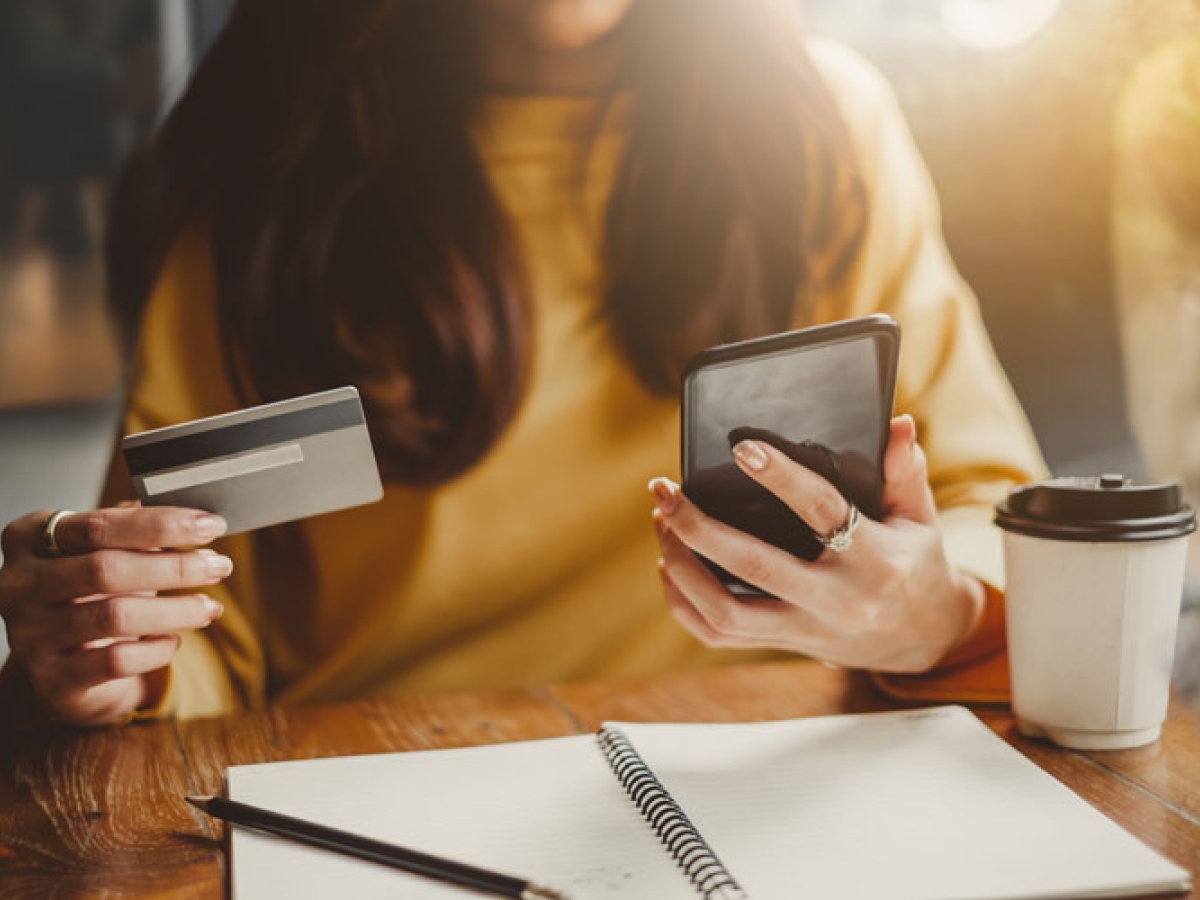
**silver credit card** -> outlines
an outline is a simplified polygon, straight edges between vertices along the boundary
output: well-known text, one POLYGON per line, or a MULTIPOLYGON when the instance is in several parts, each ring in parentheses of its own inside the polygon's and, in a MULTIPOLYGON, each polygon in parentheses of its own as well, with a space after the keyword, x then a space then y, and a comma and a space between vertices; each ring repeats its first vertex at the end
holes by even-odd
POLYGON ((352 386, 340 388, 126 436, 122 442, 122 451, 139 498, 146 505, 191 507, 217 513, 225 519, 231 534, 377 501, 382 497, 382 487, 358 393, 352 386))

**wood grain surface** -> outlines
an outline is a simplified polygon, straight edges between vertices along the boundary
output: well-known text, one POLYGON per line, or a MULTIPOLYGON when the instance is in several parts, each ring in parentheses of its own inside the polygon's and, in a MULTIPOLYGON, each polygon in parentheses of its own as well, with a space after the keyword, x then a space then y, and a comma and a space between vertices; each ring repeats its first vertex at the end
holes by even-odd
MULTIPOLYGON (((154 723, 82 732, 49 727, 0 734, 0 897, 222 897, 228 890, 223 831, 182 802, 186 792, 219 792, 228 765, 287 759, 465 746, 593 731, 605 719, 644 721, 748 721, 894 708, 863 677, 806 660, 766 665, 706 670, 634 682, 592 683, 547 688, 368 701, 303 709, 277 709, 207 720, 154 723)), ((1200 724, 1192 712, 1174 705, 1161 742, 1145 749, 1105 753, 1066 752, 1019 736, 1009 712, 994 708, 976 710, 1007 741, 1146 843, 1200 875, 1200 724)))
POLYGON ((0 740, 0 898, 35 898, 102 896, 148 897, 153 896, 208 897, 219 884, 220 864, 210 830, 179 798, 191 788, 181 750, 171 723, 80 732, 56 728, 24 730, 0 740))

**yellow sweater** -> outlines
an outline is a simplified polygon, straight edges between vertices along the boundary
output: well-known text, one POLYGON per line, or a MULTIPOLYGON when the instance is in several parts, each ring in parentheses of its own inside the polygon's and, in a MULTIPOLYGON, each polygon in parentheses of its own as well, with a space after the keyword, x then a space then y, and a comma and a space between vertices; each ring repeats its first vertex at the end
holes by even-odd
MULTIPOLYGON (((225 615, 204 632, 188 634, 175 661, 163 710, 190 717, 272 702, 294 704, 373 696, 632 675, 753 658, 764 654, 705 649, 675 623, 661 598, 646 482, 652 475, 678 476, 678 404, 644 392, 594 316, 601 277, 596 226, 624 140, 619 115, 601 137, 582 205, 573 194, 573 130, 587 110, 585 100, 538 97, 492 100, 477 126, 478 152, 517 231, 529 271, 534 328, 531 387, 513 423, 482 463, 459 479, 430 491, 390 487, 378 504, 307 520, 290 531, 235 536, 217 544, 236 564, 229 581, 211 592, 227 606, 225 615)), ((1010 486, 1042 469, 1035 442, 988 343, 974 299, 952 266, 941 237, 936 197, 891 92, 874 70, 844 49, 816 42, 810 47, 850 126, 868 189, 871 222, 851 276, 819 304, 818 321, 886 310, 900 322, 904 333, 897 406, 916 417, 952 562, 994 584, 1001 583, 999 538, 990 524, 991 506, 1010 486)), ((170 255, 146 310, 123 429, 132 432, 223 412, 237 407, 218 352, 211 267, 205 238, 196 231, 185 236, 170 255)), ((128 479, 115 459, 104 503, 132 495, 128 479)))

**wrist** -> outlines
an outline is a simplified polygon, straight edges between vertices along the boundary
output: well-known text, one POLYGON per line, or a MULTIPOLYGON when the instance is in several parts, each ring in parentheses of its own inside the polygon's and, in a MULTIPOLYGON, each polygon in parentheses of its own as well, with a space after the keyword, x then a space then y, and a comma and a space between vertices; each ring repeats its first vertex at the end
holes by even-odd
POLYGON ((977 662, 1004 652, 1006 641, 1005 609, 1003 592, 986 581, 965 573, 958 573, 963 581, 959 588, 964 591, 965 608, 973 610, 974 614, 966 617, 966 623, 956 641, 948 646, 941 658, 934 664, 933 669, 944 669, 977 662), (982 598, 979 605, 975 606, 979 594, 982 598))
POLYGON ((975 577, 953 568, 951 574, 955 592, 960 599, 959 607, 963 610, 962 623, 955 638, 947 647, 943 656, 947 656, 970 641, 979 631, 985 616, 987 604, 987 591, 983 583, 975 577))

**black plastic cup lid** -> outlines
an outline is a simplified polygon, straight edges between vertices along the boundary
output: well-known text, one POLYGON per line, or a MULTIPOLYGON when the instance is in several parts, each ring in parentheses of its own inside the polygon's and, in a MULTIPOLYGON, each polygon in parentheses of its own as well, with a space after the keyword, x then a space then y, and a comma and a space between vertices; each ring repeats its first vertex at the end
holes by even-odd
POLYGON ((1041 538, 1094 542, 1152 541, 1184 536, 1196 530, 1195 511, 1184 502, 1179 486, 1173 483, 1136 482, 1113 473, 1099 476, 1054 478, 1040 483, 1016 487, 996 509, 995 523, 1004 530, 1041 538))

